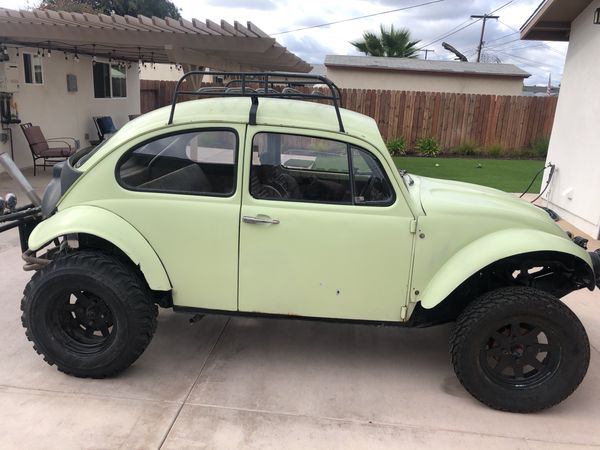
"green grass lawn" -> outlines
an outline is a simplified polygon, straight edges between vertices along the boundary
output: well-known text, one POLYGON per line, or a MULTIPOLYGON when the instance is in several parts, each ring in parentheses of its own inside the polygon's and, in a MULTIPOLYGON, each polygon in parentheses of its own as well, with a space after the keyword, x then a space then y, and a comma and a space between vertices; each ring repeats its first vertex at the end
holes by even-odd
MULTIPOLYGON (((429 177, 460 181, 478 184, 495 188, 508 192, 519 193, 523 192, 537 172, 543 168, 545 161, 537 160, 504 160, 484 159, 450 158, 402 157, 394 157, 397 168, 407 169, 409 173, 429 177), (476 167, 481 164, 481 168, 476 167)), ((541 174, 528 192, 539 193, 542 179, 541 174)))

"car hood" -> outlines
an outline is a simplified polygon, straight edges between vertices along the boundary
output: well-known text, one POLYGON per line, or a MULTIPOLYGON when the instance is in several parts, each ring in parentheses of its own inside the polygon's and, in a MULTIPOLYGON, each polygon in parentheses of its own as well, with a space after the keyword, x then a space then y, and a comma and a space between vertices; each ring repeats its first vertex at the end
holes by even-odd
POLYGON ((473 184, 422 177, 418 177, 419 199, 425 214, 430 215, 446 214, 451 215, 462 215, 465 219, 469 217, 485 219, 494 219, 499 223, 509 223, 513 226, 538 229, 542 228, 554 234, 566 235, 554 222, 545 211, 513 195, 495 189, 473 184))

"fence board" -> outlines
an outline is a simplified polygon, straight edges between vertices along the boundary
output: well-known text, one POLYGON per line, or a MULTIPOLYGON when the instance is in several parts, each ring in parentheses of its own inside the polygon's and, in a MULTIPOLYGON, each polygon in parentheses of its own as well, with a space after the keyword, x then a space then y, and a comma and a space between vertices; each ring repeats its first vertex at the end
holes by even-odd
MULTIPOLYGON (((471 143, 482 147, 500 143, 506 150, 527 148, 535 138, 549 137, 553 124, 557 101, 557 97, 500 96, 492 95, 465 94, 383 90, 341 89, 345 108, 371 116, 377 123, 384 140, 403 136, 408 146, 414 146, 415 141, 421 137, 435 137, 443 149, 447 150, 465 143, 471 143)), ((170 104, 176 83, 169 81, 140 80, 140 105, 142 113, 170 104)))

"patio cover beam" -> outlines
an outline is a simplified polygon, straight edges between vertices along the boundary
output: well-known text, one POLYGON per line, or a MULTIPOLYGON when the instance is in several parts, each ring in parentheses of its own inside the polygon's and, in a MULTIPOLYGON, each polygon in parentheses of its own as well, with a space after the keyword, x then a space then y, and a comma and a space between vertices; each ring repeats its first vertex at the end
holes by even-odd
POLYGON ((137 16, 78 14, 60 11, 18 11, 0 8, 0 43, 43 48, 91 55, 106 56, 122 60, 137 61, 141 55, 143 60, 164 63, 193 64, 221 70, 275 70, 307 72, 311 69, 310 65, 280 45, 276 41, 250 22, 245 27, 237 22, 232 25, 224 21, 219 22, 178 19, 137 16))

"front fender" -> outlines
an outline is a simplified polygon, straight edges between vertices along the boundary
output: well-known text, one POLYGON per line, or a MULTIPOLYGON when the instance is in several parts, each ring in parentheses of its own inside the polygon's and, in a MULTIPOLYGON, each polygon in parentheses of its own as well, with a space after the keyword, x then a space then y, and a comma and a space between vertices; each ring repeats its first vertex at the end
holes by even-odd
POLYGON ((39 249, 55 238, 69 234, 84 233, 96 236, 112 243, 129 257, 133 263, 139 266, 151 290, 166 291, 171 290, 171 284, 163 265, 156 253, 142 235, 130 224, 119 216, 105 209, 84 205, 70 207, 60 211, 36 226, 29 237, 28 242, 29 248, 34 251, 39 249))
POLYGON ((501 259, 520 254, 541 251, 554 251, 571 255, 581 259, 592 269, 592 263, 591 258, 587 252, 567 239, 560 236, 540 231, 525 229, 510 229, 492 233, 474 241, 456 253, 437 271, 420 296, 422 306, 427 309, 433 308, 447 297, 464 281, 483 268, 501 259))

